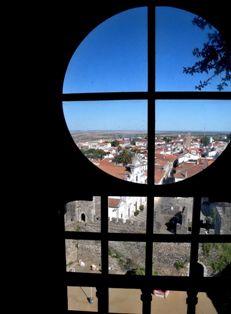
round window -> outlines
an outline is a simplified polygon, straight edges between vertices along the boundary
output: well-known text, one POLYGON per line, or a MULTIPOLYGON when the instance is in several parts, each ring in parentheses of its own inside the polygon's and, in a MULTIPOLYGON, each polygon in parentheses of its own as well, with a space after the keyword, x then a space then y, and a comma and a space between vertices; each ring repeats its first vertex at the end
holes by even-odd
POLYGON ((231 137, 231 101, 200 97, 200 92, 223 91, 230 90, 231 67, 228 61, 230 56, 219 32, 205 20, 193 14, 176 8, 162 7, 155 9, 156 21, 154 32, 150 31, 146 6, 125 11, 114 16, 100 24, 83 40, 74 53, 67 68, 63 89, 63 110, 66 123, 72 137, 77 146, 86 157, 101 170, 119 179, 137 183, 167 184, 187 179, 207 168, 226 149, 231 137))

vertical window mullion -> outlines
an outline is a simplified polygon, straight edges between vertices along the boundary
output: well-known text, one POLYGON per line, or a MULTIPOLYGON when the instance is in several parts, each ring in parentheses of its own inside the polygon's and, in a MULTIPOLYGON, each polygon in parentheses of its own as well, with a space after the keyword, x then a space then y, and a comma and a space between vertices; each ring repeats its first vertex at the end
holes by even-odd
POLYGON ((146 275, 151 276, 152 274, 152 243, 153 223, 153 219, 154 201, 152 192, 154 188, 154 129, 155 125, 154 121, 155 107, 154 93, 155 79, 155 33, 155 7, 152 1, 148 7, 148 190, 149 192, 147 202, 147 229, 146 258, 146 275))
MULTIPOLYGON (((63 259, 63 270, 64 274, 65 274, 67 270, 66 265, 67 264, 66 259, 66 241, 65 236, 63 236, 65 233, 65 205, 63 205, 63 208, 58 210, 57 217, 59 227, 59 230, 62 230, 62 233, 59 233, 60 237, 60 242, 58 243, 62 243, 63 251, 64 254, 61 256, 63 259)), ((67 286, 65 283, 63 286, 63 294, 64 292, 63 299, 64 297, 63 302, 64 300, 63 307, 64 309, 68 309, 68 291, 67 286)))
MULTIPOLYGON (((101 232, 102 236, 101 247, 101 262, 102 276, 108 276, 108 197, 106 196, 102 196, 101 199, 101 232)), ((98 312, 101 313, 108 313, 109 305, 109 292, 108 287, 98 287, 97 289, 98 305, 98 312)))
MULTIPOLYGON (((147 199, 147 220, 146 227, 147 225, 146 234, 146 251, 145 270, 145 274, 147 281, 151 279, 152 273, 152 259, 153 245, 152 241, 153 225, 153 220, 154 200, 153 196, 154 182, 154 141, 155 119, 155 100, 154 96, 155 78, 155 5, 151 1, 148 6, 148 25, 147 23, 148 31, 148 181, 147 179, 149 193, 147 199)), ((143 313, 151 313, 151 302, 152 298, 150 289, 143 289, 141 298, 143 302, 143 313)))
POLYGON ((155 123, 155 100, 154 96, 155 80, 155 5, 151 2, 148 7, 148 184, 151 188, 154 184, 154 152, 155 146, 154 148, 154 143, 155 135, 154 137, 155 123))
POLYGON ((101 249, 101 259, 102 273, 103 275, 107 275, 108 273, 108 197, 106 196, 102 196, 101 199, 101 232, 102 236, 101 249))
POLYGON ((109 296, 108 289, 109 291, 108 287, 96 287, 96 295, 98 299, 98 313, 103 313, 107 314, 109 306, 108 307, 109 300, 109 296))
POLYGON ((197 272, 197 268, 198 252, 199 245, 198 241, 198 237, 200 230, 200 224, 199 226, 200 220, 200 216, 201 198, 199 197, 194 197, 193 204, 192 226, 192 235, 190 263, 190 276, 194 276, 197 272))
MULTIPOLYGON (((196 281, 199 276, 203 276, 204 275, 200 273, 202 265, 201 268, 199 263, 198 265, 198 250, 199 248, 198 237, 200 230, 200 218, 201 198, 199 197, 194 197, 193 205, 192 234, 191 248, 190 261, 190 271, 189 275, 193 281, 196 281)), ((196 313, 196 305, 198 301, 197 295, 198 291, 197 292, 195 288, 193 288, 186 294, 188 294, 187 301, 187 314, 192 314, 196 313)))

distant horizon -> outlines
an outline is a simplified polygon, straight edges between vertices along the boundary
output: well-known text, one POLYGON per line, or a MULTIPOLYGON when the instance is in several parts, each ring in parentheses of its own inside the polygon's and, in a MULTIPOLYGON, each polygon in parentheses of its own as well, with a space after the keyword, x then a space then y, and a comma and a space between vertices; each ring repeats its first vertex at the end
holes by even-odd
MULTIPOLYGON (((124 129, 118 130, 103 130, 97 129, 99 130, 70 130, 71 133, 111 133, 142 133, 146 134, 149 133, 145 130, 122 130, 124 129)), ((220 130, 222 131, 210 130, 170 130, 158 130, 154 132, 156 133, 154 134, 161 133, 206 133, 220 133, 224 134, 231 133, 231 129, 230 131, 226 131, 220 130)))

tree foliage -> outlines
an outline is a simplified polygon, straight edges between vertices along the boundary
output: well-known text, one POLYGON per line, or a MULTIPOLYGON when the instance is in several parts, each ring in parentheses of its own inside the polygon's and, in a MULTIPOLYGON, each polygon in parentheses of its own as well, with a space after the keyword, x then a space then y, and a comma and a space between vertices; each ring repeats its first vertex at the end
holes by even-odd
POLYGON ((231 244, 229 243, 225 243, 221 244, 217 244, 217 250, 218 258, 211 261, 211 267, 213 268, 214 272, 219 272, 226 268, 225 267, 231 263, 231 244))
POLYGON ((95 159, 102 159, 105 155, 109 154, 108 153, 101 149, 90 149, 86 150, 83 150, 82 152, 87 158, 92 159, 90 158, 95 159))
POLYGON ((209 142, 209 137, 207 136, 203 136, 201 139, 201 144, 206 147, 207 145, 208 147, 208 145, 210 141, 209 142))
POLYGON ((118 147, 119 145, 119 141, 118 140, 114 140, 111 142, 111 146, 114 147, 118 147))
POLYGON ((134 155, 133 153, 128 150, 122 150, 114 159, 115 162, 118 163, 123 163, 121 164, 126 165, 132 163, 132 159, 134 155))
POLYGON ((229 243, 203 243, 202 246, 202 250, 203 254, 207 260, 208 263, 212 268, 215 273, 221 272, 227 265, 231 264, 231 244, 229 243))
POLYGON ((199 73, 204 73, 208 74, 208 79, 198 82, 200 83, 194 87, 200 91, 204 88, 211 82, 213 78, 219 75, 221 78, 219 84, 217 84, 217 89, 220 91, 226 88, 231 85, 231 52, 219 32, 212 30, 212 26, 206 21, 200 17, 195 17, 192 22, 193 24, 197 26, 203 30, 207 28, 211 30, 208 34, 208 40, 203 45, 202 49, 196 48, 193 51, 193 55, 199 59, 193 66, 189 67, 184 67, 183 70, 184 73, 192 75, 199 73))
POLYGON ((165 136, 164 138, 163 136, 163 140, 167 143, 171 142, 171 137, 169 137, 165 136))
POLYGON ((184 266, 185 262, 181 260, 177 260, 174 262, 174 266, 176 269, 178 271, 183 268, 184 268, 184 266))

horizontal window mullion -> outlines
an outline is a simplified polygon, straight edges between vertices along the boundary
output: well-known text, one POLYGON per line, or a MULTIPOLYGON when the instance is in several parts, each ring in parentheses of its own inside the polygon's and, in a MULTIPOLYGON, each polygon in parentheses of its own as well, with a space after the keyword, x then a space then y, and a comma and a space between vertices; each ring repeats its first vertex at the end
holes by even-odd
MULTIPOLYGON (((231 234, 219 234, 209 235, 201 234, 192 236, 192 234, 182 234, 178 235, 166 234, 152 234, 152 242, 193 242, 192 237, 196 241, 203 243, 231 243, 231 234)), ((147 235, 145 234, 112 233, 107 233, 107 241, 120 241, 145 242, 147 239, 147 235)), ((100 233, 88 232, 79 232, 65 231, 65 239, 80 240, 78 239, 85 240, 102 240, 103 236, 105 239, 105 236, 100 233)))
POLYGON ((87 314, 96 313, 98 312, 92 311, 82 311, 78 310, 80 311, 76 310, 68 310, 67 309, 66 314, 78 314, 76 313, 81 314, 87 314))
POLYGON ((206 92, 186 92, 176 91, 178 92, 172 91, 174 92, 168 91, 165 91, 161 92, 156 92, 155 95, 155 99, 160 100, 165 100, 163 99, 170 100, 175 99, 173 100, 182 99, 192 99, 209 100, 218 99, 216 100, 223 99, 227 99, 227 100, 231 99, 231 92, 206 92))
POLYGON ((152 241, 155 242, 161 242, 172 243, 170 242, 177 243, 183 243, 187 242, 191 243, 192 239, 192 235, 190 234, 179 234, 181 235, 173 234, 153 234, 152 237, 152 241))
POLYGON ((229 277, 197 277, 195 280, 195 277, 169 276, 152 276, 147 279, 146 276, 124 275, 109 275, 103 276, 99 274, 80 273, 68 272, 66 275, 66 285, 69 286, 95 287, 122 288, 132 288, 136 289, 149 288, 158 289, 156 288, 162 287, 162 289, 180 291, 186 291, 189 289, 195 289, 199 292, 206 292, 208 288, 215 289, 220 286, 224 286, 225 283, 229 284, 229 277))
POLYGON ((216 234, 212 235, 200 234, 202 235, 198 235, 198 242, 205 243, 231 243, 231 234, 216 234))
POLYGON ((109 233, 108 236, 108 240, 111 241, 121 241, 138 242, 143 242, 147 241, 147 235, 145 234, 140 234, 130 233, 132 234, 124 233, 109 233))
POLYGON ((131 100, 160 99, 160 100, 167 99, 206 99, 210 100, 215 99, 224 99, 231 100, 231 92, 221 92, 217 91, 211 92, 200 92, 170 91, 153 92, 153 93, 144 92, 140 92, 108 92, 86 93, 64 93, 62 96, 62 101, 81 101, 114 100, 131 100))

